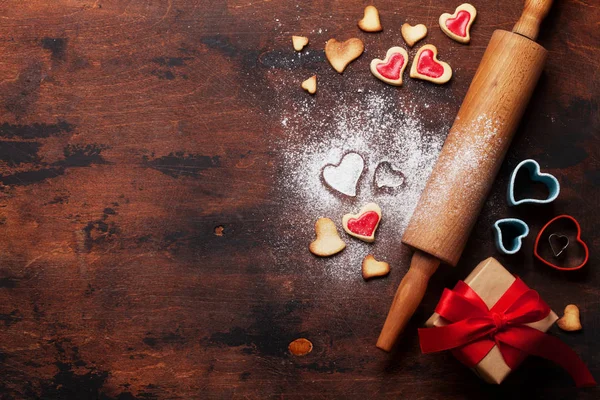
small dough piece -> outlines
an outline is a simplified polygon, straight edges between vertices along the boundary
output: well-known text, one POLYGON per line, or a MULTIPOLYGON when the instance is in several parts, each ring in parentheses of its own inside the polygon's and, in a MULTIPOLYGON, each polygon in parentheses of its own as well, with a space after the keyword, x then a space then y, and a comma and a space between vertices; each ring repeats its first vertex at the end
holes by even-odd
POLYGON ((571 304, 566 306, 563 317, 560 318, 557 322, 558 327, 565 331, 578 331, 582 329, 582 326, 580 322, 580 313, 578 307, 575 305, 571 304))
POLYGON ((467 44, 470 42, 470 29, 477 15, 477 12, 474 6, 468 3, 464 3, 457 7, 453 14, 445 13, 439 17, 439 24, 442 31, 452 39, 460 43, 467 44))
POLYGON ((315 94, 317 89, 317 76, 315 75, 302 82, 302 88, 311 94, 315 94))
POLYGON ((408 54, 406 50, 400 47, 392 47, 387 52, 384 60, 378 59, 373 59, 370 65, 370 69, 373 75, 384 82, 396 86, 402 86, 402 75, 408 64, 408 54))
POLYGON ((372 254, 368 254, 364 259, 362 263, 362 273, 363 279, 367 280, 371 278, 376 277, 384 276, 388 274, 390 270, 389 263, 382 261, 377 261, 372 254))
POLYGON ((296 51, 301 51, 309 42, 309 41, 308 37, 302 36, 292 36, 292 40, 293 46, 296 51))
POLYGON ((332 67, 340 74, 344 71, 348 64, 360 56, 364 50, 364 44, 359 38, 351 38, 344 42, 340 42, 333 38, 328 40, 325 47, 325 53, 328 60, 332 67))
POLYGON ((342 219, 343 228, 348 234, 366 242, 373 242, 375 239, 375 232, 380 222, 382 214, 379 206, 375 203, 371 202, 362 207, 357 214, 345 214, 342 219))
POLYGON ((432 45, 428 44, 421 47, 415 56, 411 67, 410 76, 412 78, 420 79, 432 82, 438 84, 442 84, 448 82, 452 76, 452 70, 450 65, 437 59, 437 48, 432 45))
POLYGON ((412 27, 409 23, 404 23, 401 28, 401 32, 403 37, 405 41, 409 47, 413 47, 415 43, 419 41, 425 37, 428 32, 427 27, 423 24, 418 24, 412 27))
POLYGON ((337 229, 333 221, 328 218, 319 218, 315 224, 316 239, 310 243, 309 249, 311 253, 321 257, 327 257, 336 254, 344 249, 346 245, 339 236, 337 229))
POLYGON ((379 13, 376 7, 369 5, 364 10, 364 15, 362 19, 358 21, 358 25, 360 29, 366 32, 378 32, 382 30, 382 25, 381 25, 379 13))

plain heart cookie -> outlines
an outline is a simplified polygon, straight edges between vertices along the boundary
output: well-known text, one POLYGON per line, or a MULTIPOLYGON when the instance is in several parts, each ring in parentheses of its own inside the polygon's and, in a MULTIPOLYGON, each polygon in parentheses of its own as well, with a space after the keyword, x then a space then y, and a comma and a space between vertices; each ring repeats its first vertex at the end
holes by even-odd
POLYGON ((362 263, 362 275, 365 280, 375 277, 385 276, 389 273, 390 269, 389 264, 386 262, 376 260, 373 255, 369 254, 364 259, 362 263))
POLYGON ((373 242, 375 239, 375 232, 381 220, 381 208, 375 203, 368 203, 360 209, 360 211, 356 214, 347 214, 343 216, 342 223, 344 230, 350 235, 367 242, 373 242))
POLYGON ((309 42, 309 41, 308 37, 300 36, 292 36, 292 42, 293 46, 296 51, 301 51, 309 42))
POLYGON ((346 245, 339 236, 337 229, 333 221, 328 218, 319 218, 315 224, 316 239, 310 243, 309 248, 310 252, 321 257, 327 257, 338 253, 344 249, 346 245))
POLYGON ((317 76, 315 75, 302 82, 301 87, 309 93, 311 94, 315 94, 317 89, 317 76))
POLYGON ((378 59, 371 60, 370 69, 372 74, 382 81, 395 86, 402 86, 402 75, 408 63, 408 54, 406 50, 400 47, 392 47, 387 52, 384 60, 378 59))
POLYGON ((427 44, 420 48, 414 58, 410 72, 410 77, 413 78, 425 80, 438 84, 442 84, 448 82, 452 76, 452 70, 448 63, 437 60, 437 49, 434 45, 427 44))
POLYGON ((477 12, 474 6, 468 3, 464 3, 457 7, 454 14, 445 13, 440 16, 439 21, 440 27, 445 34, 457 42, 465 44, 470 42, 470 28, 476 18, 477 12))
POLYGON ((413 26, 407 23, 404 23, 401 28, 401 33, 405 41, 409 47, 415 46, 413 45, 422 39, 426 36, 428 31, 426 25, 420 24, 413 26))
POLYGON ((332 67, 339 73, 343 73, 348 64, 360 56, 364 50, 364 44, 359 38, 351 38, 344 42, 340 42, 333 38, 328 40, 325 46, 325 55, 332 67))
POLYGON ((364 16, 359 22, 358 20, 358 25, 360 29, 366 32, 378 32, 382 30, 382 26, 380 20, 379 13, 376 7, 370 5, 365 8, 364 12, 364 16))

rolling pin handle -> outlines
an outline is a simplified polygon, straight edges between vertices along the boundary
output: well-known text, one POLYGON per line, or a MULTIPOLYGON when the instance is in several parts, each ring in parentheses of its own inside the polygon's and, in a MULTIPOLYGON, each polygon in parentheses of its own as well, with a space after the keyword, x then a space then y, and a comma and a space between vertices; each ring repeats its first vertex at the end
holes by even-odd
POLYGON ((535 41, 537 38, 541 22, 547 15, 552 5, 553 0, 526 0, 523 12, 520 18, 514 27, 512 31, 535 41))
POLYGON ((397 339, 414 313, 421 301, 425 293, 429 279, 437 269, 440 263, 440 260, 424 252, 417 250, 413 256, 409 270, 401 282, 397 290, 383 327, 377 342, 377 347, 388 352, 392 349, 397 339))

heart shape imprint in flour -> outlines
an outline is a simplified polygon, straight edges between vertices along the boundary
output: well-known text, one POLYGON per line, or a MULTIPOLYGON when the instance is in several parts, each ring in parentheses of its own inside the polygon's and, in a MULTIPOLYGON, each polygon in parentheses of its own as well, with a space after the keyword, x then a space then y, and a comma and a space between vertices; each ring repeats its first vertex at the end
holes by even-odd
POLYGON ((364 170, 364 159, 358 153, 350 152, 344 155, 339 164, 335 165, 330 164, 325 166, 322 171, 322 176, 325 183, 331 188, 347 196, 356 196, 356 192, 357 184, 364 170))
POLYGON ((477 12, 473 5, 466 3, 457 7, 454 14, 445 13, 440 16, 439 21, 440 27, 444 33, 455 41, 466 44, 470 42, 470 28, 476 18, 477 12))
POLYGON ((375 170, 374 179, 374 184, 376 189, 382 191, 393 190, 402 186, 405 184, 405 176, 401 171, 394 169, 391 163, 387 161, 383 161, 378 164, 375 170))
POLYGON ((410 77, 425 80, 438 84, 442 84, 448 82, 452 76, 452 70, 450 65, 437 59, 437 48, 432 45, 428 44, 421 47, 416 54, 411 66, 410 77))
POLYGON ((373 242, 375 239, 375 232, 381 219, 381 208, 375 203, 368 203, 360 209, 360 211, 356 214, 347 214, 343 216, 342 223, 344 230, 350 235, 367 242, 373 242))
POLYGON ((400 47, 392 47, 387 52, 384 60, 378 59, 371 60, 370 69, 372 74, 382 81, 395 86, 402 86, 402 75, 407 65, 408 57, 406 50, 400 47))

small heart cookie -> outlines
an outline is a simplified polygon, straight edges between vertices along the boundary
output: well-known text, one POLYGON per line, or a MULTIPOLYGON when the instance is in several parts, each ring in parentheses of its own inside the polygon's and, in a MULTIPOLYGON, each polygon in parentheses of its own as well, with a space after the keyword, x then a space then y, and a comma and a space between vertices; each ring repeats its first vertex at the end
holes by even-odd
POLYGON ((388 274, 390 270, 389 264, 386 262, 376 260, 373 255, 369 254, 364 259, 362 263, 362 275, 364 280, 374 277, 384 276, 388 274))
POLYGON ((379 13, 376 7, 370 5, 365 8, 364 12, 364 16, 359 22, 358 20, 358 25, 360 29, 366 32, 378 32, 382 30, 382 26, 380 20, 379 13))
POLYGON ((333 38, 328 40, 325 46, 325 55, 332 67, 339 73, 343 73, 348 64, 360 56, 364 50, 364 44, 359 38, 351 38, 344 42, 340 42, 333 38))
POLYGON ((315 75, 306 80, 302 82, 302 83, 301 87, 309 93, 311 94, 315 94, 317 89, 317 76, 315 75))
POLYGON ((408 54, 405 49, 398 47, 392 47, 387 52, 384 60, 378 59, 373 59, 370 65, 370 69, 373 75, 379 79, 391 85, 398 86, 402 86, 402 75, 408 63, 408 54))
POLYGON ((445 13, 440 16, 439 21, 440 27, 445 34, 457 42, 465 44, 469 43, 470 39, 470 28, 476 18, 477 12, 474 6, 468 3, 464 3, 457 7, 454 14, 445 13))
POLYGON ((426 25, 420 24, 413 26, 407 23, 404 23, 401 28, 401 33, 405 41, 409 47, 415 46, 413 45, 422 39, 426 36, 428 31, 426 25))
POLYGON ((296 51, 301 51, 309 42, 309 41, 308 37, 302 36, 292 36, 292 42, 293 46, 296 51))
POLYGON ((319 218, 315 224, 316 239, 310 243, 309 248, 310 252, 321 257, 327 257, 336 254, 344 249, 346 245, 339 236, 337 229, 333 221, 328 218, 319 218))
POLYGON ((427 44, 420 48, 414 58, 410 72, 410 77, 429 81, 438 84, 442 84, 448 82, 452 76, 452 70, 450 65, 437 59, 437 49, 434 45, 427 44))
POLYGON ((360 209, 360 211, 356 214, 347 214, 343 216, 342 223, 344 230, 350 235, 367 242, 373 242, 375 239, 375 232, 381 220, 381 208, 375 203, 368 203, 360 209))

